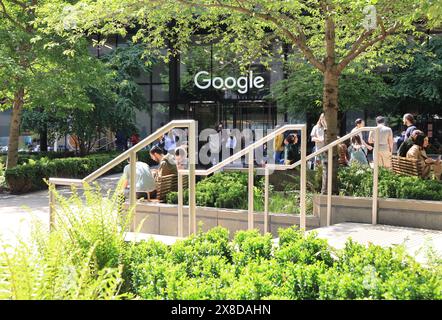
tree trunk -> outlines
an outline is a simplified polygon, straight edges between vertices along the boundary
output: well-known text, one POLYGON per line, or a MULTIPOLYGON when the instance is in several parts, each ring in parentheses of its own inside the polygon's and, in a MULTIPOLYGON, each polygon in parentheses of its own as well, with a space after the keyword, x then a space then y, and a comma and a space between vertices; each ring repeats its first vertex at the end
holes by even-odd
POLYGON ((48 138, 47 125, 46 123, 40 132, 39 131, 40 139, 40 151, 43 152, 47 152, 48 150, 48 138))
POLYGON ((12 114, 9 133, 7 160, 6 168, 9 169, 16 167, 18 163, 18 156, 19 138, 20 132, 21 114, 24 103, 24 88, 20 88, 15 92, 14 99, 12 109, 12 114))
MULTIPOLYGON (((338 92, 339 76, 334 65, 331 68, 327 69, 324 75, 323 100, 323 109, 327 125, 327 129, 325 135, 325 143, 328 144, 336 140, 338 133, 338 92)), ((337 150, 336 146, 333 150, 333 160, 332 183, 332 193, 336 194, 338 190, 337 178, 338 162, 337 150)), ((328 155, 324 154, 324 166, 322 184, 322 193, 327 192, 327 173, 328 155)))

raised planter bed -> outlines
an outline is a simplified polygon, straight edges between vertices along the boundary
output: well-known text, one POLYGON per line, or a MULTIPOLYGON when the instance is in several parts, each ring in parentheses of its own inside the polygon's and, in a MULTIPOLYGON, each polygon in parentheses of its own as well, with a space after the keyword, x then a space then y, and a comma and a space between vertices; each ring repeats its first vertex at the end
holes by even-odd
MULTIPOLYGON (((155 204, 146 202, 142 202, 137 204, 135 219, 135 225, 140 227, 140 232, 173 236, 177 236, 177 224, 178 206, 170 204, 155 204)), ((247 216, 248 214, 246 210, 225 209, 206 207, 197 207, 196 210, 197 223, 202 223, 202 230, 206 231, 216 226, 222 226, 229 229, 232 238, 237 230, 247 230, 248 224, 247 216)), ((275 238, 279 228, 286 228, 295 225, 299 225, 299 215, 289 214, 275 214, 271 213, 269 216, 269 230, 275 238)), ((263 213, 258 212, 254 214, 254 226, 263 232, 264 228, 264 217, 263 213)), ((309 215, 306 219, 307 230, 319 227, 319 217, 309 215)), ((188 235, 188 207, 184 206, 184 236, 188 235)))
MULTIPOLYGON (((378 219, 377 223, 380 224, 418 228, 442 230, 442 201, 413 200, 407 199, 394 199, 390 198, 382 199, 378 199, 378 219)), ((372 207, 372 198, 360 197, 338 196, 332 196, 331 224, 346 222, 371 223, 372 207)), ((320 226, 326 226, 327 198, 325 195, 314 195, 313 200, 313 211, 314 215, 320 217, 320 226)))

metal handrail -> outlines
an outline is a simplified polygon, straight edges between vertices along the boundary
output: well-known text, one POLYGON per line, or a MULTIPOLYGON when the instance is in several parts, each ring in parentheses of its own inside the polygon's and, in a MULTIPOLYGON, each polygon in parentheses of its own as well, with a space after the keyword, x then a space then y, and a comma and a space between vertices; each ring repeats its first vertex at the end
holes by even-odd
MULTIPOLYGON (((301 210, 300 221, 300 228, 304 230, 306 226, 305 221, 306 206, 305 202, 306 186, 306 154, 307 132, 305 124, 292 124, 290 125, 285 125, 277 129, 250 145, 210 168, 205 170, 196 170, 194 175, 206 176, 219 170, 245 155, 248 154, 248 230, 253 229, 254 225, 253 212, 253 183, 254 161, 254 150, 279 135, 288 130, 301 130, 301 177, 300 181, 301 187, 300 212, 301 210)), ((184 223, 183 214, 183 181, 182 176, 189 174, 189 170, 183 169, 178 171, 178 236, 183 236, 183 227, 184 223)), ((189 233, 196 233, 196 218, 195 213, 189 213, 189 233)), ((265 232, 267 232, 267 227, 265 221, 265 232)))
POLYGON ((329 150, 343 142, 365 131, 375 132, 374 146, 373 151, 373 165, 374 169, 373 176, 372 214, 372 224, 377 224, 378 198, 378 184, 379 166, 378 162, 379 136, 379 127, 362 127, 332 142, 307 156, 304 160, 302 159, 291 165, 285 165, 265 164, 265 189, 264 216, 265 232, 268 227, 268 217, 269 213, 268 206, 269 178, 269 169, 280 170, 284 170, 293 169, 298 166, 303 164, 303 161, 308 161, 309 160, 324 152, 328 152, 327 183, 327 226, 329 226, 331 221, 331 208, 332 176, 333 152, 329 152, 329 150))
MULTIPOLYGON (((195 176, 196 154, 196 127, 195 120, 173 120, 150 135, 142 140, 134 146, 122 153, 112 160, 82 179, 49 178, 49 186, 64 185, 82 187, 84 183, 90 183, 98 178, 122 162, 130 158, 130 176, 135 178, 136 174, 136 153, 155 141, 166 133, 175 128, 180 128, 187 127, 189 131, 188 134, 189 161, 189 195, 190 199, 189 204, 190 208, 190 212, 194 212, 196 207, 195 204, 195 176)), ((136 203, 136 179, 132 178, 130 181, 130 197, 129 203, 131 207, 134 207, 136 203)), ((50 191, 49 200, 50 222, 50 226, 52 226, 54 221, 54 195, 50 191)))
MULTIPOLYGON (((118 140, 116 138, 111 141, 103 145, 103 146, 94 147, 91 149, 95 151, 95 152, 101 149, 105 148, 110 145, 116 143, 114 142, 118 140)), ((94 145, 98 143, 102 140, 108 140, 107 137, 104 137, 96 141, 94 145)))

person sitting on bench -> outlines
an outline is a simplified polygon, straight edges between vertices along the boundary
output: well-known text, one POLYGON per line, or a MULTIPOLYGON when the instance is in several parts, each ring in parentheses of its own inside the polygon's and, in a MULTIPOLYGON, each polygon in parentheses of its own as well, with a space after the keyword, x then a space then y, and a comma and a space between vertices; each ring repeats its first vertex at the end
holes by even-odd
POLYGON ((152 159, 158 163, 159 163, 159 167, 158 170, 154 176, 156 182, 157 181, 158 182, 161 178, 161 177, 173 174, 177 175, 177 169, 174 157, 173 155, 169 153, 165 155, 163 149, 157 146, 154 146, 150 151, 150 155, 152 159))
POLYGON ((428 178, 431 170, 432 165, 434 170, 434 175, 437 180, 441 179, 442 168, 442 164, 439 156, 437 160, 432 159, 427 156, 425 149, 428 145, 429 142, 427 137, 423 135, 418 135, 415 139, 415 143, 410 149, 407 153, 406 157, 408 158, 417 159, 422 167, 422 178, 428 178))
POLYGON ((397 152, 398 156, 402 157, 406 157, 407 152, 409 151, 414 144, 416 137, 420 135, 425 136, 425 134, 420 130, 415 129, 411 134, 410 137, 401 144, 397 152))
MULTIPOLYGON (((139 161, 137 156, 136 167, 136 180, 135 184, 136 186, 136 199, 140 199, 143 198, 148 199, 151 197, 155 197, 156 189, 156 184, 153 176, 150 169, 149 165, 143 162, 139 161)), ((131 180, 130 171, 130 159, 128 159, 129 164, 124 167, 123 174, 122 178, 124 179, 123 186, 124 190, 130 187, 130 178, 131 180)))

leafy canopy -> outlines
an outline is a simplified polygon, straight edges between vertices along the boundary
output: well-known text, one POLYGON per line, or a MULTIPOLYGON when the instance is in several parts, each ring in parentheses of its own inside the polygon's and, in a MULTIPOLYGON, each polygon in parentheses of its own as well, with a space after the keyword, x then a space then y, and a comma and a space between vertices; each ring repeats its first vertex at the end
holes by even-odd
MULTIPOLYGON (((410 0, 395 1, 381 0, 318 0, 300 1, 244 0, 240 1, 226 0, 221 1, 205 0, 194 1, 184 0, 141 1, 137 0, 109 0, 99 1, 85 0, 79 2, 68 10, 59 4, 48 4, 46 11, 62 13, 45 17, 45 23, 60 34, 68 36, 72 39, 79 39, 84 33, 89 34, 98 32, 105 34, 117 33, 126 34, 128 28, 139 28, 134 40, 140 40, 147 43, 149 50, 160 50, 172 44, 168 54, 185 51, 189 46, 197 30, 207 34, 207 40, 215 42, 220 49, 229 50, 236 53, 233 61, 246 65, 258 58, 265 64, 275 53, 272 45, 279 39, 300 51, 305 59, 322 72, 325 70, 324 59, 329 56, 331 51, 324 44, 326 37, 325 31, 326 19, 333 18, 336 42, 333 52, 339 73, 351 62, 362 57, 371 63, 378 64, 385 60, 396 61, 399 57, 395 49, 398 43, 406 43, 406 34, 417 33, 419 19, 425 16, 430 1, 410 0), (375 6, 367 10, 368 5, 375 6)), ((282 54, 282 46, 279 46, 277 54, 282 54)))

